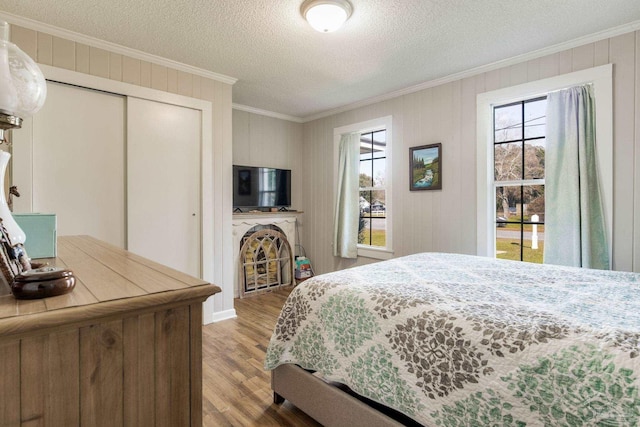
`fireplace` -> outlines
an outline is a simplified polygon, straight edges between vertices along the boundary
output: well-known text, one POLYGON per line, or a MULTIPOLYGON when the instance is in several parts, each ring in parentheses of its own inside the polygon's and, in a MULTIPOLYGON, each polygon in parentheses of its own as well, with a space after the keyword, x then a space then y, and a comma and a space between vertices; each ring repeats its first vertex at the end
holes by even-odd
POLYGON ((234 214, 233 229, 236 272, 235 277, 235 297, 242 297, 274 289, 280 286, 290 285, 294 283, 293 264, 295 237, 296 215, 279 213, 275 214, 243 214, 234 214))
POLYGON ((240 250, 240 270, 239 274, 240 284, 240 295, 244 296, 250 294, 292 284, 291 270, 293 261, 293 254, 287 238, 279 227, 272 225, 258 225, 245 233, 240 250))

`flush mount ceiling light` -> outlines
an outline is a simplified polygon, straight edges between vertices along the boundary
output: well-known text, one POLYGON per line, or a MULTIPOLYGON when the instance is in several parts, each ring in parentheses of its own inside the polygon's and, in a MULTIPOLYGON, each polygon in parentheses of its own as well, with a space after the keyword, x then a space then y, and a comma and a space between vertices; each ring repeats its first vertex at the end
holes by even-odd
POLYGON ((314 29, 320 32, 332 32, 340 28, 350 16, 352 12, 352 5, 346 0, 305 0, 301 6, 301 11, 302 15, 314 29))

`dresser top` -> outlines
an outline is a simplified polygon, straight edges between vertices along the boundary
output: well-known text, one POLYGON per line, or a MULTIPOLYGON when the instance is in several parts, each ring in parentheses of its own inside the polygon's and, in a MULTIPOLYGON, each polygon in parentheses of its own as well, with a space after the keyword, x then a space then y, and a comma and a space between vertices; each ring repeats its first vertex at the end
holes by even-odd
POLYGON ((88 236, 69 236, 58 238, 57 247, 58 256, 54 259, 43 260, 54 266, 66 268, 73 271, 76 281, 74 290, 68 294, 41 299, 29 300, 17 300, 9 292, 5 285, 0 285, 2 289, 0 300, 0 335, 25 332, 31 329, 55 326, 84 319, 107 316, 128 311, 138 311, 156 307, 160 305, 182 302, 189 300, 202 300, 221 291, 219 287, 170 268, 88 236))

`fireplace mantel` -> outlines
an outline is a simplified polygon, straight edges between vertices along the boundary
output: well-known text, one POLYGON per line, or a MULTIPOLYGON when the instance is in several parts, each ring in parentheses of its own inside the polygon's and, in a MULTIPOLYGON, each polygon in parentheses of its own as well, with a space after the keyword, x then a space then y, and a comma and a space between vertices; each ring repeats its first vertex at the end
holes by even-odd
POLYGON ((305 213, 302 211, 287 211, 267 212, 256 211, 252 212, 233 213, 233 221, 239 220, 259 218, 269 218, 296 217, 299 215, 305 213))

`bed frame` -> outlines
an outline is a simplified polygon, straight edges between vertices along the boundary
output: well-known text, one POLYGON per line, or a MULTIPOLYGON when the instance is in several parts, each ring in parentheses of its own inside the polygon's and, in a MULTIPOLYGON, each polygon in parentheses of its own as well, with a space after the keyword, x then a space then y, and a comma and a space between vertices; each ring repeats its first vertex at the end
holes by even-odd
POLYGON ((362 397, 357 397, 354 393, 327 382, 296 365, 290 364, 283 364, 272 371, 271 384, 274 395, 274 403, 280 404, 287 400, 324 426, 382 427, 420 426, 420 424, 397 412, 362 397))

